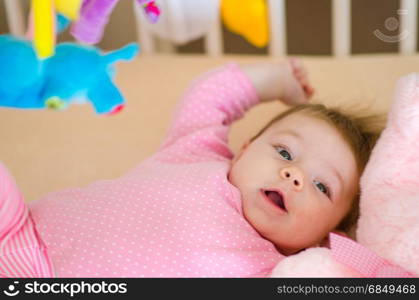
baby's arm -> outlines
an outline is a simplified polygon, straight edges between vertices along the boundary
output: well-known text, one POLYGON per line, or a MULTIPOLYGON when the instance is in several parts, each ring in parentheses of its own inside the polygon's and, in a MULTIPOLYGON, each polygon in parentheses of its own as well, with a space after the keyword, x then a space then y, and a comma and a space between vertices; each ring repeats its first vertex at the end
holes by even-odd
POLYGON ((214 152, 223 156, 229 155, 227 144, 228 133, 231 124, 242 117, 247 110, 258 103, 280 99, 289 104, 305 103, 313 91, 308 83, 305 70, 297 60, 281 63, 261 63, 242 66, 232 63, 212 71, 199 78, 189 89, 176 109, 174 119, 169 129, 167 136, 161 146, 160 151, 176 143, 182 152, 191 152, 202 155, 203 153, 214 152))
POLYGON ((375 147, 361 180, 361 215, 359 220, 357 236, 360 243, 375 251, 383 257, 412 272, 419 272, 419 243, 417 239, 419 232, 419 159, 418 151, 419 147, 419 74, 412 74, 399 80, 394 97, 393 105, 390 111, 388 123, 375 147))

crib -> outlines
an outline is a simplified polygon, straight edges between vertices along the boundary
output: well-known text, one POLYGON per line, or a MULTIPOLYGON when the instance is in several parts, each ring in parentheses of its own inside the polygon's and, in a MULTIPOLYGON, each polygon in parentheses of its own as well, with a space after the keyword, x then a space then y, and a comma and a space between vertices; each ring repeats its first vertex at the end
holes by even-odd
MULTIPOLYGON (((343 57, 351 55, 350 51, 351 47, 351 0, 332 0, 332 27, 333 55, 337 57, 343 57)), ((285 10, 286 0, 267 0, 269 15, 269 26, 271 39, 270 40, 268 54, 273 57, 280 57, 286 55, 287 44, 286 17, 285 10)), ((418 2, 415 0, 400 0, 400 8, 397 13, 400 17, 399 34, 399 52, 402 54, 412 54, 417 52, 417 28, 418 2)), ((142 53, 147 54, 156 53, 156 40, 145 25, 147 21, 136 1, 132 1, 135 11, 138 40, 142 47, 142 53)), ((23 36, 25 29, 25 20, 21 2, 14 0, 5 0, 8 25, 12 34, 23 36)), ((211 56, 218 56, 223 54, 223 44, 221 36, 221 22, 219 19, 205 36, 205 53, 211 56)), ((176 11, 177 2, 172 2, 168 1, 164 4, 173 9, 170 11, 176 11)), ((173 52, 173 48, 168 42, 162 49, 169 53, 173 52)), ((169 22, 168 27, 176 21, 176 17, 172 15, 168 17, 169 22)))
MULTIPOLYGON (((28 202, 54 190, 85 185, 97 180, 121 176, 155 151, 163 138, 178 100, 192 80, 201 73, 232 60, 240 63, 281 59, 287 55, 286 17, 285 0, 268 0, 271 37, 267 55, 225 55, 221 34, 221 21, 214 25, 205 37, 205 53, 197 55, 178 55, 170 43, 163 47, 156 47, 157 38, 144 27, 145 19, 139 8, 135 7, 137 33, 142 52, 133 62, 118 64, 116 81, 127 100, 127 106, 120 114, 110 117, 97 117, 88 105, 74 105, 64 112, 56 112, 45 110, 24 110, 0 109, 0 158, 13 174, 28 202)), ((419 56, 417 52, 417 22, 418 0, 401 0, 398 13, 400 17, 400 33, 406 32, 411 33, 400 39, 399 53, 356 55, 351 54, 351 0, 332 0, 333 50, 331 56, 302 56, 307 67, 313 84, 316 89, 315 100, 332 105, 362 103, 376 110, 385 111, 389 108, 394 85, 399 77, 419 70, 419 56)), ((284 108, 281 103, 268 103, 254 108, 246 114, 245 118, 232 125, 230 147, 235 152, 244 141, 254 134, 272 117, 284 108)), ((4 0, 7 8, 7 19, 11 33, 18 35, 24 35, 26 22, 21 1, 4 0)))

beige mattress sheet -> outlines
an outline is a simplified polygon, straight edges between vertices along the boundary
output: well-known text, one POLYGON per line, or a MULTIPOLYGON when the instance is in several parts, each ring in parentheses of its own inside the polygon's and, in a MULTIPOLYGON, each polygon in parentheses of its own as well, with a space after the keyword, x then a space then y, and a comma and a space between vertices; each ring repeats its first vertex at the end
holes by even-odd
MULTIPOLYGON (((90 105, 76 105, 63 112, 57 112, 46 110, 19 110, 0 108, 0 160, 7 166, 14 176, 27 201, 36 199, 49 192, 64 188, 84 186, 97 180, 115 178, 125 173, 154 152, 160 143, 170 122, 174 107, 189 84, 196 76, 209 69, 230 61, 249 62, 269 59, 265 57, 227 56, 216 58, 186 55, 187 56, 140 56, 131 62, 122 62, 118 64, 116 81, 127 100, 127 106, 120 114, 113 116, 97 116, 90 105)), ((419 56, 375 55, 340 59, 321 57, 303 57, 316 90, 315 101, 333 105, 358 106, 368 107, 373 110, 384 112, 388 110, 395 83, 399 77, 412 72, 419 71, 419 56)), ((230 144, 234 152, 248 138, 254 134, 272 117, 286 107, 276 102, 257 106, 246 114, 245 118, 235 123, 232 128, 230 144)))

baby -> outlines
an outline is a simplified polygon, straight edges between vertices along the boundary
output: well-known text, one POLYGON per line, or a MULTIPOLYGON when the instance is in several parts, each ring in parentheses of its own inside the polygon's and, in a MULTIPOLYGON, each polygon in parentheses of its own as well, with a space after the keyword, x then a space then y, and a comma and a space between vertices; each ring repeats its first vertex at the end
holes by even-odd
POLYGON ((101 181, 84 188, 72 189, 51 193, 44 198, 26 205, 8 172, 0 164, 0 276, 7 277, 237 277, 267 276, 281 259, 309 247, 327 244, 328 234, 335 230, 347 231, 357 216, 358 180, 378 135, 378 131, 368 131, 368 118, 355 118, 319 105, 306 104, 314 93, 300 60, 292 59, 281 63, 262 63, 242 66, 232 63, 211 72, 200 79, 190 88, 179 105, 167 135, 157 152, 123 177, 113 180, 101 181), (257 103, 270 101, 278 99, 290 105, 298 105, 281 114, 266 125, 261 132, 244 145, 235 157, 228 147, 228 135, 231 124, 257 103))

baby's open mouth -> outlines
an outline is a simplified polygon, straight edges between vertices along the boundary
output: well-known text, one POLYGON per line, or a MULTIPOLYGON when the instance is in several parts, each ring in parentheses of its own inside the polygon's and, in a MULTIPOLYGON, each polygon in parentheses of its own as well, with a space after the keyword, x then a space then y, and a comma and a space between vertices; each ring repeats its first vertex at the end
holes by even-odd
POLYGON ((272 202, 278 206, 283 210, 287 212, 283 197, 279 192, 275 191, 267 190, 262 191, 265 193, 266 197, 272 201, 272 202))

